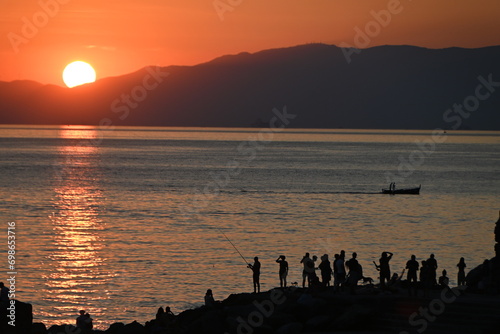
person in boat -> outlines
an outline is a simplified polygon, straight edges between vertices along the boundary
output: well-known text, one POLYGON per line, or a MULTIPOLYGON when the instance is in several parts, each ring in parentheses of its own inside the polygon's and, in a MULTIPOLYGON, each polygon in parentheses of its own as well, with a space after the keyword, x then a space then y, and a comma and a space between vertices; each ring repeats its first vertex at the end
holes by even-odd
POLYGON ((330 286, 330 283, 332 274, 332 270, 331 268, 329 259, 327 254, 324 254, 321 258, 322 262, 320 263, 319 268, 321 272, 322 282, 324 286, 330 286))
POLYGON ((384 288, 386 284, 386 280, 388 283, 391 279, 391 274, 390 270, 389 261, 392 259, 393 253, 389 252, 382 252, 381 257, 379 260, 380 265, 376 266, 376 267, 380 272, 380 285, 383 289, 384 288))
POLYGON ((286 256, 284 255, 280 255, 276 261, 279 265, 279 271, 280 287, 285 287, 286 289, 287 283, 286 278, 288 274, 288 263, 286 260, 286 256))
POLYGON ((417 277, 417 273, 419 269, 419 264, 417 260, 415 255, 411 255, 411 259, 406 263, 406 268, 408 271, 407 276, 409 295, 412 296, 413 294, 416 296, 417 277))
POLYGON ((466 279, 465 270, 466 266, 464 258, 465 257, 461 257, 458 264, 457 263, 458 270, 458 274, 457 281, 459 286, 462 285, 466 285, 466 279))
POLYGON ((248 264, 248 268, 250 268, 253 272, 253 281, 254 293, 258 292, 259 294, 260 292, 260 274, 261 264, 258 259, 258 257, 254 257, 254 263, 252 264, 248 264))

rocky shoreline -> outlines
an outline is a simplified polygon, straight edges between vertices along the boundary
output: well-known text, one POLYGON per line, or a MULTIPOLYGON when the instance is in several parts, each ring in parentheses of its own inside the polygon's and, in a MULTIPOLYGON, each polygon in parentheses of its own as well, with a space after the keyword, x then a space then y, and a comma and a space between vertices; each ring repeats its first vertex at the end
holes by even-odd
POLYGON ((17 302, 16 327, 2 327, 2 333, 45 334, 76 334, 83 333, 133 334, 178 334, 205 333, 209 334, 230 333, 350 333, 438 333, 500 333, 500 297, 496 295, 471 293, 463 288, 444 289, 436 287, 426 298, 418 297, 409 297, 407 289, 399 288, 387 291, 369 284, 358 288, 354 296, 346 292, 336 292, 330 287, 304 289, 300 288, 273 289, 269 291, 255 294, 247 293, 233 294, 224 300, 211 307, 204 306, 184 311, 175 316, 160 315, 143 325, 135 321, 128 324, 114 323, 106 330, 97 330, 83 331, 71 325, 54 325, 47 329, 43 323, 32 323, 31 305, 17 302))
POLYGON ((357 287, 354 295, 346 290, 336 292, 334 288, 320 285, 305 289, 293 287, 272 289, 266 292, 233 294, 221 302, 216 302, 212 305, 184 311, 176 315, 161 312, 157 313, 156 317, 143 325, 135 321, 129 324, 114 323, 106 330, 82 330, 70 325, 54 325, 47 329, 44 323, 33 323, 33 310, 31 304, 15 301, 15 327, 9 324, 9 307, 13 301, 4 304, 0 309, 0 334, 80 334, 95 333, 118 334, 224 334, 229 333, 242 334, 357 333, 396 333, 400 334, 421 333, 431 334, 500 333, 500 229, 500 213, 495 230, 495 250, 496 256, 473 269, 466 276, 466 285, 453 288, 436 286, 429 291, 420 290, 419 297, 410 296, 406 281, 400 281, 394 286, 381 288, 371 283, 357 287))

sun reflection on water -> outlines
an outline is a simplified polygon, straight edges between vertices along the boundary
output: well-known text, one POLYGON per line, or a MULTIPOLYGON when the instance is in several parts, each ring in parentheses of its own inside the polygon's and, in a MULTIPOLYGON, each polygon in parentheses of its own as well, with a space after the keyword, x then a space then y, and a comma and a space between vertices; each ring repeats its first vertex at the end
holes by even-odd
POLYGON ((74 129, 66 127, 59 132, 63 143, 58 149, 59 154, 58 169, 59 178, 55 184, 53 203, 53 214, 49 217, 52 225, 53 249, 46 261, 51 264, 45 277, 46 300, 51 302, 53 311, 43 315, 49 318, 61 318, 61 314, 66 318, 65 323, 73 323, 79 309, 86 309, 95 317, 105 312, 98 300, 107 299, 107 287, 112 276, 107 270, 105 264, 107 260, 103 253, 105 238, 103 232, 106 228, 101 216, 103 208, 103 195, 99 185, 99 148, 92 144, 91 139, 96 138, 96 130, 92 128, 80 128, 74 129))

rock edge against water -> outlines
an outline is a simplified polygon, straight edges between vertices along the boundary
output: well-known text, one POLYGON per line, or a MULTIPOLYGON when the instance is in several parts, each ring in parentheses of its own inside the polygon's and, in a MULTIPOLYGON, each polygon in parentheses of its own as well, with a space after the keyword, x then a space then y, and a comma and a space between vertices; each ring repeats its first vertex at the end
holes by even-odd
MULTIPOLYGON (((205 333, 209 334, 230 333, 340 333, 344 332, 357 333, 415 333, 420 330, 430 333, 500 333, 500 295, 479 294, 463 289, 444 289, 436 287, 427 298, 409 297, 406 289, 400 288, 392 291, 382 290, 371 285, 366 285, 358 288, 356 295, 351 295, 347 292, 334 292, 333 288, 303 289, 299 288, 276 289, 256 294, 244 293, 231 295, 226 299, 212 307, 205 306, 184 311, 174 317, 160 316, 143 325, 135 321, 128 324, 114 323, 106 330, 91 330, 86 333, 131 334, 176 334, 205 333)), ((85 332, 70 325, 54 325, 47 329, 43 323, 32 323, 33 319, 31 305, 16 301, 16 327, 4 326, 0 333, 47 334, 86 334, 85 332)))

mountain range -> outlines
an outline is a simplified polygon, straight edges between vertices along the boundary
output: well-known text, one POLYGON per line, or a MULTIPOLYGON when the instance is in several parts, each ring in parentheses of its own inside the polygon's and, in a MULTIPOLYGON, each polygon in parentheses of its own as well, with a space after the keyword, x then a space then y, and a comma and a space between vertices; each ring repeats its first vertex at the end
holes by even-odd
POLYGON ((500 130, 500 46, 471 49, 456 48, 430 49, 412 46, 381 46, 364 49, 344 49, 333 45, 309 44, 292 47, 223 56, 202 64, 190 66, 147 67, 126 75, 104 78, 90 84, 69 88, 28 81, 0 82, 0 124, 52 124, 174 126, 233 127, 267 126, 274 115, 273 108, 281 110, 286 106, 287 112, 296 116, 287 126, 295 128, 446 129, 500 130))

